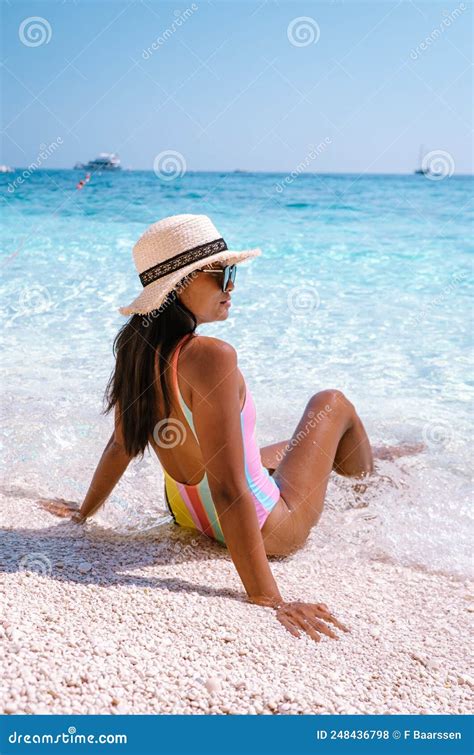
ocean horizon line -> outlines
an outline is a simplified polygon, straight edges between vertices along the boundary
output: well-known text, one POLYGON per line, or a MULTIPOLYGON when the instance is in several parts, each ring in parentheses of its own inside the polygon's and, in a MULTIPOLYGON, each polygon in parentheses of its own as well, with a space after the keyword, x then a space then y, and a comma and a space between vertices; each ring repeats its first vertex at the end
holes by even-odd
MULTIPOLYGON (((298 173, 297 177, 308 176, 346 176, 373 177, 413 177, 418 174, 414 171, 409 173, 405 172, 394 173, 378 172, 373 173, 346 171, 313 172, 307 171, 298 173)), ((175 176, 172 180, 176 180, 190 174, 195 175, 224 174, 265 175, 286 176, 296 171, 266 171, 239 169, 223 169, 219 170, 188 170, 181 176, 175 176)), ((120 175, 131 173, 156 173, 152 168, 132 168, 126 167, 119 170, 88 171, 90 172, 120 175)), ((87 168, 54 167, 56 168, 35 168, 34 173, 43 173, 63 171, 66 172, 84 172, 87 168)), ((474 178, 474 173, 455 173, 448 178, 474 178)), ((24 170, 30 170, 30 165, 23 166, 10 166, 13 172, 18 172, 24 170)), ((0 175, 12 175, 5 172, 0 175)))

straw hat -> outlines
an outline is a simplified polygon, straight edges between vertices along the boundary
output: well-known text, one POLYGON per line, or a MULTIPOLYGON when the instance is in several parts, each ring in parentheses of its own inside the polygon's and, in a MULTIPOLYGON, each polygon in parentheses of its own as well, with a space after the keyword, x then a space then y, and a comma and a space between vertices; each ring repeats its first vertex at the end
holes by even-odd
POLYGON ((151 225, 138 240, 133 249, 134 263, 144 289, 129 305, 120 308, 119 312, 126 316, 134 314, 147 314, 160 307, 169 292, 173 290, 182 279, 194 271, 216 262, 235 264, 260 255, 262 251, 258 248, 239 251, 231 251, 210 219, 205 215, 182 214, 167 217, 151 225))

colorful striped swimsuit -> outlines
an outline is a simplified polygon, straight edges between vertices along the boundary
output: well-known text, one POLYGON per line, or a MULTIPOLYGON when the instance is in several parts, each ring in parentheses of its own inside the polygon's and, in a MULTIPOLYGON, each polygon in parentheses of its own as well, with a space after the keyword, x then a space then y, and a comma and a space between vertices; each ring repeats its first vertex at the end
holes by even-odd
MULTIPOLYGON (((196 485, 189 485, 176 481, 164 470, 166 502, 176 524, 198 530, 220 542, 225 543, 218 516, 212 498, 206 473, 201 481, 196 485)), ((256 410, 252 396, 246 384, 246 393, 244 406, 241 412, 241 425, 244 450, 245 475, 256 509, 260 529, 280 497, 279 488, 261 461, 260 451, 255 438, 256 410)), ((177 370, 177 361, 184 338, 174 352, 171 363, 173 385, 177 395, 184 415, 198 443, 191 410, 185 403, 179 389, 177 370)))

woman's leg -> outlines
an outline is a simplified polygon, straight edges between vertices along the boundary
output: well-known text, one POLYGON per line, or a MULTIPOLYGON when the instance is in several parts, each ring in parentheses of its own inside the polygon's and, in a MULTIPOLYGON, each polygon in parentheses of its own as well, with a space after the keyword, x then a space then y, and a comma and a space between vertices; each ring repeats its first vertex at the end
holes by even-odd
POLYGON ((363 425, 352 403, 340 391, 331 389, 317 393, 309 400, 302 417, 286 448, 285 453, 273 476, 286 506, 277 505, 266 520, 262 530, 267 553, 288 553, 303 544, 311 528, 319 519, 322 512, 329 477, 332 469, 345 476, 363 477, 373 472, 373 457, 369 441, 363 425))
MULTIPOLYGON (((373 459, 392 460, 406 456, 419 454, 427 448, 425 442, 403 442, 394 446, 372 446, 372 451, 373 459)), ((275 472, 288 450, 291 439, 264 446, 260 449, 262 464, 272 474, 275 472)), ((333 468, 335 472, 339 472, 336 463, 333 468)))
POLYGON ((265 446, 260 449, 262 465, 272 474, 281 462, 285 454, 285 450, 291 440, 286 440, 265 446))

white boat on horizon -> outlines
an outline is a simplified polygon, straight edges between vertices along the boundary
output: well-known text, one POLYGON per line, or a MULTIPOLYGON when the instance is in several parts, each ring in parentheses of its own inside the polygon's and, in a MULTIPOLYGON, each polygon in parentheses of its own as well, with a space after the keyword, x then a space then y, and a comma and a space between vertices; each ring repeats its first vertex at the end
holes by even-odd
POLYGON ((95 159, 85 163, 78 163, 73 167, 76 169, 82 169, 95 172, 100 171, 114 171, 121 170, 121 162, 119 156, 115 153, 111 153, 101 152, 95 159))

